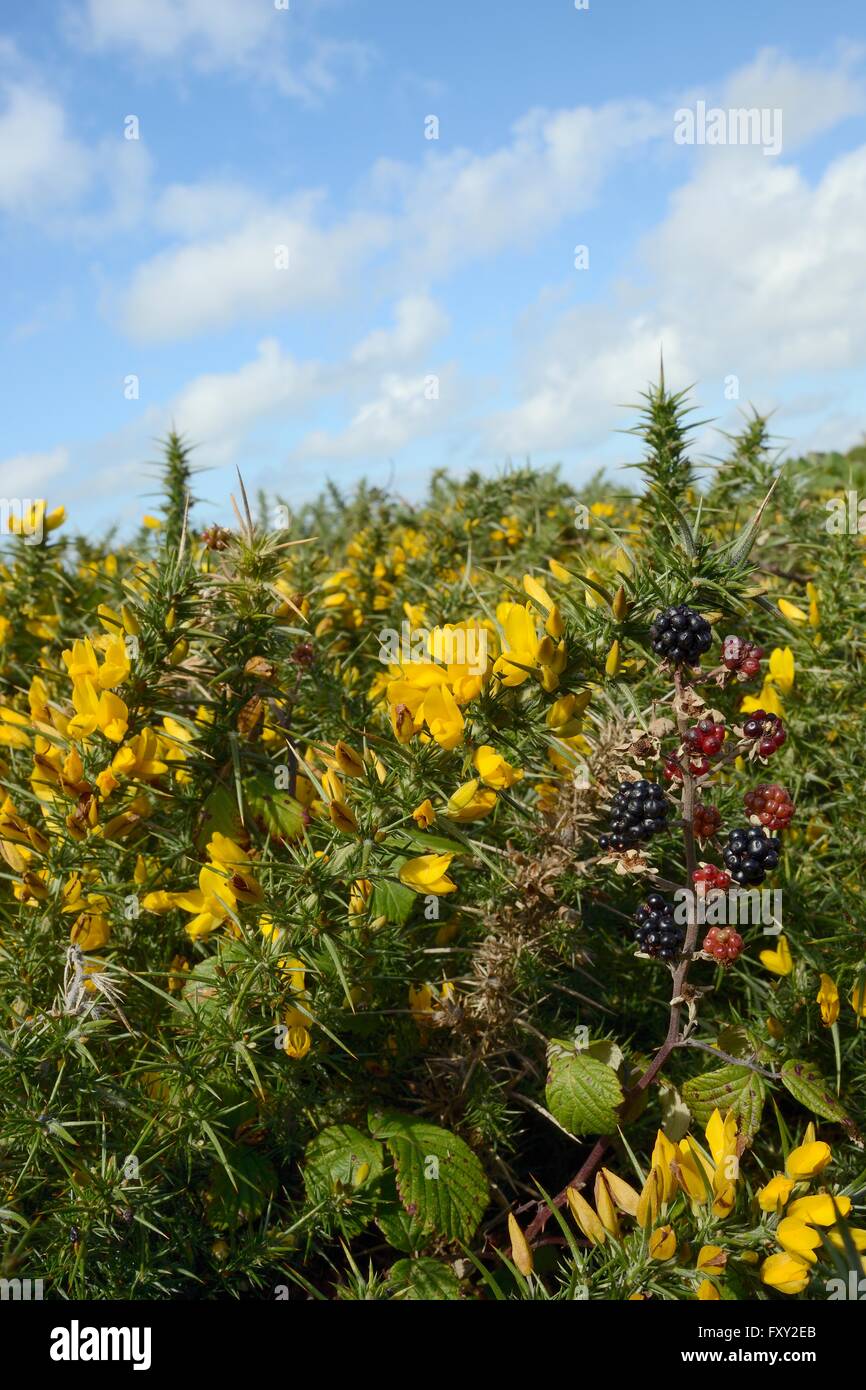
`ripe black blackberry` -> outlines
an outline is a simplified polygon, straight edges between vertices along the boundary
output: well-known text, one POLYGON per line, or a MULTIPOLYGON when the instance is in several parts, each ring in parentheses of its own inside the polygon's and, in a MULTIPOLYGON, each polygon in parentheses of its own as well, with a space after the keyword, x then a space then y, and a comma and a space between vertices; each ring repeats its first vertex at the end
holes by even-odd
POLYGON ((712 643, 712 632, 709 622, 698 613, 684 605, 669 607, 657 615, 650 628, 652 649, 660 656, 675 664, 699 665, 701 655, 707 651, 712 643))
POLYGON ((653 893, 635 910, 634 919, 637 925, 635 939, 641 951, 654 958, 671 961, 679 955, 684 941, 684 931, 675 921, 673 905, 659 894, 653 893))
POLYGON ((761 826, 731 830, 723 852, 723 859, 734 883, 742 886, 758 884, 764 881, 766 873, 776 868, 779 859, 780 845, 779 838, 768 836, 761 826))
POLYGON ((599 848, 604 851, 612 849, 620 851, 632 848, 665 828, 669 806, 661 787, 646 780, 621 783, 611 806, 610 833, 599 836, 599 848))

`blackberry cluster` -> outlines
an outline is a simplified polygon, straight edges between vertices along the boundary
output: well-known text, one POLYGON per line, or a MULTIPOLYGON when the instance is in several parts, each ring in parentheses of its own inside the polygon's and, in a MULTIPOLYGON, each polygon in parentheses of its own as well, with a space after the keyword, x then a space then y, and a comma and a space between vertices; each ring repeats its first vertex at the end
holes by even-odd
POLYGON ((695 836, 701 840, 706 840, 712 837, 718 830, 721 824, 721 816, 717 807, 710 805, 700 805, 695 808, 693 815, 693 827, 695 836))
POLYGON ((684 741, 688 752, 695 755, 699 758, 710 758, 715 756, 721 751, 726 735, 726 729, 724 723, 717 723, 709 718, 705 718, 686 732, 684 741))
POLYGON ((779 830, 787 828, 795 813, 795 806, 788 790, 777 784, 762 784, 744 795, 744 807, 750 815, 757 816, 763 826, 770 830, 779 830))
POLYGON ((674 907, 659 894, 652 893, 635 911, 634 918, 637 925, 635 939, 641 951, 648 956, 667 961, 673 961, 679 954, 684 941, 684 931, 674 920, 674 907))
POLYGON ((604 851, 612 849, 619 851, 629 849, 665 829, 669 808, 662 787, 645 780, 621 783, 611 806, 610 833, 599 836, 599 848, 604 851))
POLYGON ((712 643, 712 631, 709 623, 701 615, 684 605, 669 607, 657 615, 650 628, 651 643, 654 652, 674 664, 700 665, 700 656, 707 651, 712 643))
POLYGON ((739 957, 743 948, 743 939, 741 935, 731 928, 723 927, 712 927, 703 941, 703 950, 712 956, 722 966, 730 965, 739 957))
POLYGON ((763 828, 757 827, 731 830, 722 856, 734 882, 741 886, 762 883, 767 872, 776 868, 779 859, 780 843, 778 839, 767 836, 763 828))
POLYGON ((758 751, 762 757, 769 757, 786 741, 786 733, 782 720, 776 714, 770 714, 763 710, 757 710, 752 713, 743 725, 744 736, 748 739, 758 742, 758 751))
POLYGON ((729 671, 735 672, 746 678, 754 677, 758 673, 763 652, 760 647, 737 636, 731 635, 724 639, 722 649, 722 659, 725 666, 729 671))

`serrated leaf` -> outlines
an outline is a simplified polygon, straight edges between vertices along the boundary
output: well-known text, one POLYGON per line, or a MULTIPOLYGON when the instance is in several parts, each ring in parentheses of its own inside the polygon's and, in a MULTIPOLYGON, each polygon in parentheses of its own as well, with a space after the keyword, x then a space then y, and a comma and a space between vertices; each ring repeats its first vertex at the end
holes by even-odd
POLYGON ((410 1217, 416 1218, 423 1232, 434 1232, 451 1240, 468 1243, 476 1230, 488 1201, 488 1186, 481 1163, 462 1139, 441 1127, 393 1112, 371 1114, 369 1121, 371 1132, 375 1137, 384 1140, 395 1162, 398 1194, 403 1207, 410 1217))
POLYGON ((340 1217, 345 1234, 356 1234, 369 1222, 373 1207, 361 1200, 375 1196, 375 1188, 384 1173, 384 1152, 380 1144, 350 1124, 325 1127, 308 1145, 305 1154, 303 1177, 307 1195, 314 1204, 340 1197, 340 1217))
POLYGON ((618 1044, 612 1040, 601 1039, 590 1043, 580 1049, 583 1053, 600 1061, 618 1072, 624 1061, 624 1053, 618 1044))
POLYGON ((716 1038, 716 1047, 730 1056, 753 1060, 768 1051, 758 1036, 743 1024, 730 1024, 721 1029, 716 1038))
POLYGON ((429 1233, 425 1232, 418 1218, 409 1215, 399 1203, 395 1185, 393 1198, 394 1206, 377 1211, 376 1223, 390 1246, 396 1250, 411 1253, 422 1249, 430 1241, 429 1233))
POLYGON ((699 1075, 686 1081, 682 1088, 682 1099, 700 1125, 706 1126, 714 1110, 718 1109, 722 1115, 733 1110, 741 1132, 752 1138, 759 1128, 767 1091, 763 1078, 755 1071, 731 1064, 699 1075))
POLYGON ((617 1074, 605 1063, 583 1052, 565 1051, 555 1044, 549 1051, 549 1070, 546 1089, 547 1106, 556 1119, 570 1133, 576 1136, 606 1134, 616 1129, 619 1121, 619 1109, 625 1097, 617 1074))
POLYGON ((800 1104, 820 1117, 841 1124, 858 1144, 862 1142, 858 1129, 844 1108, 833 1094, 827 1081, 812 1064, 801 1060, 789 1060, 783 1064, 780 1075, 783 1085, 800 1104))
POLYGON ((398 1298, 408 1301, 457 1301, 460 1297, 459 1281, 453 1269, 443 1262, 432 1258, 418 1259, 397 1261, 389 1271, 388 1282, 398 1298))
POLYGON ((328 1191, 333 1191, 338 1184, 354 1190, 362 1186, 374 1183, 382 1174, 385 1166, 382 1145, 350 1124, 326 1127, 312 1140, 305 1151, 304 1182, 311 1197, 318 1200, 322 1194, 322 1183, 328 1191))

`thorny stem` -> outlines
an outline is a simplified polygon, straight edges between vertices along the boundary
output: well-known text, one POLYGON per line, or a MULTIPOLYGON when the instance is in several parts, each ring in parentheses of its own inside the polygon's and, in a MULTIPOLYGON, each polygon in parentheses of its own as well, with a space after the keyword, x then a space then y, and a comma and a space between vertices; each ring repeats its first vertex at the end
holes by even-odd
POLYGON ((752 1071, 772 1081, 778 1081, 780 1077, 777 1073, 762 1067, 747 1059, 740 1057, 736 1057, 703 1041, 687 1036, 674 1045, 680 1047, 698 1048, 723 1061, 752 1071))
MULTIPOLYGON (((680 961, 674 971, 667 1034, 649 1066, 626 1095, 621 1114, 625 1122, 631 1117, 635 1102, 652 1083, 664 1066, 673 1050, 687 1041, 685 1035, 680 1036, 682 1011, 688 974, 697 941, 698 923, 693 894, 687 895, 686 934, 680 961)), ((683 813, 682 818, 687 880, 690 887, 697 864, 694 830, 695 782, 687 755, 680 759, 683 785, 683 813)), ((579 1189, 587 1183, 616 1136, 602 1136, 595 1144, 579 1170, 566 1186, 553 1200, 554 1207, 566 1205, 569 1188, 579 1189)), ((552 1207, 538 1203, 536 1214, 524 1233, 528 1241, 535 1242, 552 1214, 552 1207)), ((681 671, 678 667, 674 673, 675 690, 679 706, 677 713, 677 727, 682 742, 688 727, 688 720, 682 709, 683 683, 681 671)))

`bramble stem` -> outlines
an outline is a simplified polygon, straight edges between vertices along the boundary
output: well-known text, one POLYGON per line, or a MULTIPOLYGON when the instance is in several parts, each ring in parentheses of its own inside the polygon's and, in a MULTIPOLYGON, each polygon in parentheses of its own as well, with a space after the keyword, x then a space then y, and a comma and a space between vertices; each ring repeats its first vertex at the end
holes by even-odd
MULTIPOLYGON (((686 933, 681 960, 674 971, 668 1026, 665 1038, 649 1066, 626 1095, 622 1108, 622 1119, 627 1122, 639 1097, 655 1079, 666 1063, 672 1051, 683 1043, 680 1030, 684 991, 697 940, 698 924, 693 893, 687 893, 686 933)), ((695 781, 690 768, 689 758, 686 754, 680 761, 683 784, 683 833, 688 887, 692 885, 694 872, 697 866, 694 831, 695 781)), ((562 1207, 566 1202, 569 1188, 579 1189, 585 1185, 614 1141, 615 1136, 603 1136, 598 1139, 581 1167, 567 1185, 553 1200, 553 1206, 562 1207)), ((543 1230, 552 1212, 552 1207, 539 1203, 536 1214, 524 1233, 531 1244, 543 1230)), ((683 742, 688 726, 687 716, 680 709, 677 714, 678 731, 683 742)), ((684 688, 681 670, 677 668, 674 674, 676 695, 681 698, 684 688)))

